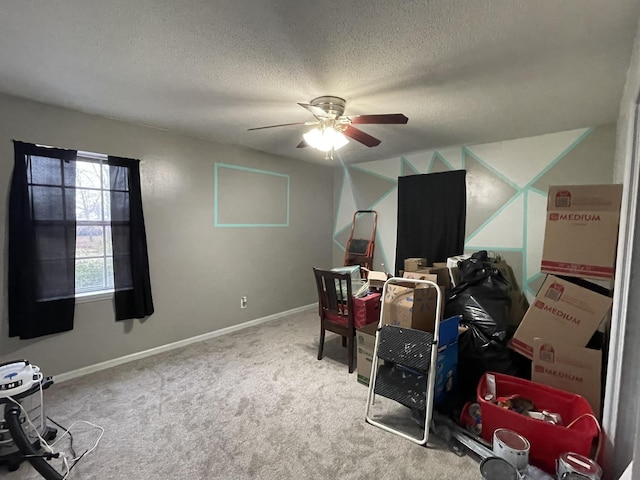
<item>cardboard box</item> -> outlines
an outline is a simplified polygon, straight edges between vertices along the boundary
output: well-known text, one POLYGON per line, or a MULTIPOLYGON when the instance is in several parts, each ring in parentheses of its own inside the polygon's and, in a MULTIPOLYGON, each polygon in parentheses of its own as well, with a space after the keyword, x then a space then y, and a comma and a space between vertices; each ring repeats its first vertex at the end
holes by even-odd
POLYGON ((553 186, 549 188, 545 233, 541 268, 541 272, 586 278, 613 278, 614 273, 622 192, 622 185, 608 185, 553 186))
POLYGON ((437 405, 448 405, 455 397, 457 387, 458 341, 459 323, 460 317, 456 316, 442 321, 440 325, 438 344, 438 350, 436 366, 436 372, 434 392, 434 403, 437 405))
POLYGON ((458 262, 466 259, 470 258, 470 255, 466 254, 454 256, 447 258, 447 267, 450 268, 457 268, 458 266, 458 262))
POLYGON ((438 279, 437 275, 436 275, 424 270, 413 272, 403 272, 403 278, 413 279, 420 280, 428 280, 433 282, 437 284, 438 283, 438 279))
POLYGON ((589 340, 609 311, 612 305, 611 298, 552 275, 548 275, 536 297, 523 318, 510 343, 511 348, 528 358, 533 359, 534 338, 561 339, 567 343, 579 347, 585 347, 589 340))
MULTIPOLYGON (((450 287, 453 288, 460 283, 460 274, 459 269, 457 266, 457 262, 458 261, 454 262, 456 266, 451 266, 447 267, 449 275, 449 279, 450 287)), ((436 267, 434 264, 434 268, 442 268, 440 267, 436 267)))
POLYGON ((451 278, 449 269, 446 267, 437 267, 433 266, 425 269, 418 270, 418 273, 428 272, 428 273, 436 275, 437 279, 436 283, 441 286, 446 290, 451 290, 451 278))
POLYGON ((437 298, 437 289, 432 287, 416 286, 408 282, 406 286, 395 284, 388 284, 386 290, 385 298, 383 300, 384 304, 382 308, 382 324, 394 325, 426 331, 433 331, 436 310, 437 298))
POLYGON ((423 268, 426 268, 427 264, 427 258, 408 258, 404 260, 404 272, 411 272, 416 271, 423 268))
POLYGON ((442 286, 446 290, 450 290, 455 286, 454 280, 454 276, 458 275, 458 267, 454 267, 450 268, 447 266, 447 262, 433 262, 433 266, 427 268, 431 273, 435 273, 438 277, 438 285, 442 286))
POLYGON ((356 330, 356 344, 357 354, 356 358, 357 362, 357 382, 368 386, 370 377, 376 337, 376 333, 378 325, 377 323, 373 323, 356 330))
POLYGON ((373 271, 368 271, 367 278, 371 287, 376 288, 382 288, 388 277, 385 272, 373 271))
POLYGON ((581 395, 589 402, 597 417, 601 414, 601 383, 602 351, 570 345, 560 339, 555 340, 536 338, 534 342, 534 353, 532 365, 532 381, 547 385, 581 395))

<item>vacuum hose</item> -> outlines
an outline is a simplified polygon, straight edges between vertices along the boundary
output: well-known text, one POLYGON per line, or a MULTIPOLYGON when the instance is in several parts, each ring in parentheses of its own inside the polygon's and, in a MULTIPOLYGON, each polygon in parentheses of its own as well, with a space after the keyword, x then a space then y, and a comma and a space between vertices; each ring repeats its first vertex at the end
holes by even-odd
POLYGON ((4 413, 6 425, 16 445, 19 449, 28 459, 31 464, 38 473, 47 480, 62 480, 63 476, 53 468, 40 454, 34 447, 20 425, 20 415, 21 411, 20 406, 13 404, 6 404, 4 413))

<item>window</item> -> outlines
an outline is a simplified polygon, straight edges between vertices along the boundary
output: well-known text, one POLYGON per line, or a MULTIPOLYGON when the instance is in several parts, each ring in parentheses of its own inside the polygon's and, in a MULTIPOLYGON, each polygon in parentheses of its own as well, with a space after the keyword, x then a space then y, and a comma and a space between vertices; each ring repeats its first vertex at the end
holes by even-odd
POLYGON ((15 160, 9 195, 9 239, 8 298, 9 336, 25 339, 73 330, 75 306, 78 296, 112 291, 115 321, 151 316, 154 311, 151 289, 142 200, 139 160, 114 156, 105 156, 72 150, 41 146, 14 140, 15 160))
POLYGON ((109 168, 106 163, 107 157, 102 155, 85 152, 78 152, 76 163, 76 193, 75 197, 76 231, 75 278, 75 289, 76 297, 82 297, 91 294, 111 292, 114 286, 112 238, 111 231, 109 168))

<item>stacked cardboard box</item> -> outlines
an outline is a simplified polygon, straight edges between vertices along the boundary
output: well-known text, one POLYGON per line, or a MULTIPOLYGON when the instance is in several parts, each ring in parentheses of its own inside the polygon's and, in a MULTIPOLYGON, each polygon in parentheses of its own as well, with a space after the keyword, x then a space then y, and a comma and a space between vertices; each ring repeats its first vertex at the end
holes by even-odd
POLYGON ((578 186, 553 186, 549 189, 547 213, 541 272, 593 279, 612 279, 614 275, 622 190, 622 185, 582 185, 578 186))
POLYGON ((415 270, 405 270, 403 274, 403 278, 430 280, 439 285, 445 292, 451 289, 452 285, 450 272, 445 263, 435 263, 431 266, 423 266, 415 270))
POLYGON ((357 352, 357 380, 358 382, 368 386, 372 367, 372 360, 374 352, 377 328, 379 324, 375 323, 365 325, 365 326, 357 330, 356 336, 357 352))
POLYGON ((367 280, 369 281, 370 287, 377 289, 383 288, 384 284, 389 276, 384 272, 376 271, 367 271, 367 280))
POLYGON ((615 266, 622 185, 581 185, 577 186, 551 186, 549 192, 541 272, 549 274, 526 313, 511 342, 511 347, 532 361, 532 380, 584 396, 590 403, 597 415, 600 411, 602 354, 600 350, 585 347, 603 321, 608 318, 612 304, 610 292, 591 282, 604 279, 612 281, 615 266))
POLYGON ((404 272, 413 272, 426 267, 427 265, 427 258, 408 258, 404 260, 404 272))
POLYGON ((382 323, 420 330, 433 332, 434 324, 436 316, 437 292, 436 288, 430 288, 423 285, 417 285, 413 282, 407 282, 407 285, 393 284, 388 284, 383 302, 382 323))

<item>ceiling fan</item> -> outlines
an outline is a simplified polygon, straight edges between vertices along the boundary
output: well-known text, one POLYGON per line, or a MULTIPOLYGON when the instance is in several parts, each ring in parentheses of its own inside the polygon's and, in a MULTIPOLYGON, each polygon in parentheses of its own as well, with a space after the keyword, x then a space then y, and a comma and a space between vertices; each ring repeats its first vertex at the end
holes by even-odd
POLYGON ((393 114, 381 114, 344 116, 346 100, 335 96, 320 96, 307 103, 297 103, 302 107, 308 110, 315 117, 314 121, 281 124, 247 129, 249 131, 289 126, 310 125, 315 125, 316 127, 305 133, 302 140, 296 148, 312 147, 327 153, 327 158, 332 158, 332 153, 348 143, 348 137, 368 147, 375 147, 382 141, 353 126, 359 124, 407 124, 408 118, 404 115, 399 113, 393 114))

